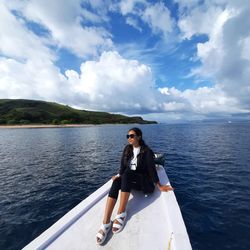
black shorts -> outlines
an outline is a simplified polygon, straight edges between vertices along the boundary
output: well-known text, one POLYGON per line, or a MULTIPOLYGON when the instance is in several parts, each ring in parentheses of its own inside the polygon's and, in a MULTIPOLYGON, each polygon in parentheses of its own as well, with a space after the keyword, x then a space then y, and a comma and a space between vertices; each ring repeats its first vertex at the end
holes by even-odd
POLYGON ((119 190, 120 190, 123 192, 131 192, 131 189, 140 190, 142 190, 142 175, 133 170, 127 169, 120 177, 115 179, 113 182, 109 192, 109 197, 116 199, 118 198, 119 190))

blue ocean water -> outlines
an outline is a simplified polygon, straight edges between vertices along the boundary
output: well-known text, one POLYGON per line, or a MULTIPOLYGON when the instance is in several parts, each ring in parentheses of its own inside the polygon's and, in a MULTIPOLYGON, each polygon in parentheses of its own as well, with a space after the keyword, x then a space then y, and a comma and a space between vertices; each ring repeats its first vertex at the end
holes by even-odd
MULTIPOLYGON (((102 125, 79 128, 27 129, 0 129, 0 249, 20 249, 40 234, 71 209, 108 180, 119 168, 120 157, 126 141, 125 136, 131 125, 102 125)), ((226 124, 218 123, 216 124, 140 125, 147 143, 154 151, 165 153, 167 158, 165 167, 172 184, 175 188, 175 192, 190 238, 193 250, 230 249, 245 250, 250 249, 250 137, 250 124, 236 123, 226 124)))

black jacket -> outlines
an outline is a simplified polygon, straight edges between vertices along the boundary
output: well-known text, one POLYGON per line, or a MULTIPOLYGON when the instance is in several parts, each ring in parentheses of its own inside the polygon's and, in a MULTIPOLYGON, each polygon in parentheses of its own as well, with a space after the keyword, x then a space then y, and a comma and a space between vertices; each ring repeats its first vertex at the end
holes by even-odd
MULTIPOLYGON (((141 177, 141 181, 142 191, 145 193, 150 193, 154 191, 155 183, 159 182, 159 177, 158 177, 154 161, 154 154, 152 150, 146 145, 142 145, 139 153, 137 157, 137 168, 135 172, 141 177)), ((131 169, 129 165, 130 161, 133 156, 133 147, 134 146, 130 145, 125 146, 125 147, 122 155, 120 168, 119 173, 121 176, 127 169, 131 169)))

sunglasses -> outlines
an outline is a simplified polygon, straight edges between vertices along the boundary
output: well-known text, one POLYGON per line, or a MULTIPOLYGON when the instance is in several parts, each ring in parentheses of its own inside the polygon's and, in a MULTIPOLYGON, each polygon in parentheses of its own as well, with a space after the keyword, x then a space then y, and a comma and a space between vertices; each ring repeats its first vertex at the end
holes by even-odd
POLYGON ((137 135, 133 134, 127 134, 126 137, 127 139, 132 138, 132 139, 137 135))

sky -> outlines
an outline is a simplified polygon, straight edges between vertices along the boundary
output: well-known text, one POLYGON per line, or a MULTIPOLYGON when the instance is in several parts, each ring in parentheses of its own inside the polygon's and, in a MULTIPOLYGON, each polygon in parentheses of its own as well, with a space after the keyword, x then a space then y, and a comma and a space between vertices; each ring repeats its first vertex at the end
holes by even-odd
POLYGON ((145 119, 167 122, 194 121, 220 119, 232 120, 237 119, 250 119, 250 6, 248 0, 170 0, 160 1, 138 0, 53 0, 0 0, 0 98, 16 98, 40 100, 60 103, 80 109, 102 111, 133 116, 141 116, 145 119))

